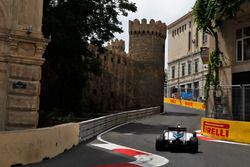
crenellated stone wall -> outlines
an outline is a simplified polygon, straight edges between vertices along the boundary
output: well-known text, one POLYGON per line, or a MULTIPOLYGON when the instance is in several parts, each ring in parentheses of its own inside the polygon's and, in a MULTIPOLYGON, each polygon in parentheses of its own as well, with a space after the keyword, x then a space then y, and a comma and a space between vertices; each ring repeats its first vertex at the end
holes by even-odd
POLYGON ((141 23, 136 19, 129 22, 129 57, 135 62, 134 71, 133 83, 135 87, 134 95, 136 99, 135 104, 140 108, 154 106, 163 106, 163 102, 164 76, 164 64, 165 48, 166 30, 167 26, 160 21, 151 20, 148 24, 146 19, 142 19, 141 23))
POLYGON ((129 54, 125 53, 125 42, 122 40, 115 40, 110 42, 107 47, 108 51, 102 55, 97 55, 101 60, 103 69, 103 73, 101 77, 92 76, 90 80, 90 92, 92 99, 106 110, 124 110, 142 108, 154 106, 163 106, 164 68, 165 43, 166 33, 166 25, 158 21, 151 20, 148 24, 146 19, 143 19, 140 24, 140 21, 136 19, 129 22, 129 54))
POLYGON ((155 22, 152 18, 148 24, 146 19, 143 19, 140 24, 139 20, 135 19, 134 21, 129 21, 129 54, 131 58, 132 59, 136 61, 141 61, 160 62, 158 58, 164 58, 164 54, 163 56, 165 46, 166 30, 166 25, 160 21, 155 22))

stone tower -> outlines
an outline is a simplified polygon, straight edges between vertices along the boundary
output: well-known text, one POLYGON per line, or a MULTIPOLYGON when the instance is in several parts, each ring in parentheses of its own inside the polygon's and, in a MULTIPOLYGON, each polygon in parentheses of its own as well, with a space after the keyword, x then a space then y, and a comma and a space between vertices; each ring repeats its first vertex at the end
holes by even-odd
POLYGON ((120 40, 116 39, 114 40, 109 43, 108 44, 107 48, 110 50, 111 50, 119 54, 123 54, 125 51, 125 41, 124 40, 120 40))
POLYGON ((136 66, 134 69, 133 77, 134 91, 134 102, 137 108, 140 108, 154 106, 163 106, 164 74, 164 63, 165 49, 166 29, 166 25, 160 21, 155 22, 153 19, 148 24, 146 19, 142 19, 141 24, 139 20, 135 19, 134 21, 129 21, 129 57, 135 62, 136 66))
POLYGON ((45 60, 42 57, 46 43, 41 32, 43 5, 43 0, 1 0, 0 3, 0 130, 7 130, 31 128, 36 128, 38 121, 38 116, 40 87, 41 71, 41 66, 45 60))

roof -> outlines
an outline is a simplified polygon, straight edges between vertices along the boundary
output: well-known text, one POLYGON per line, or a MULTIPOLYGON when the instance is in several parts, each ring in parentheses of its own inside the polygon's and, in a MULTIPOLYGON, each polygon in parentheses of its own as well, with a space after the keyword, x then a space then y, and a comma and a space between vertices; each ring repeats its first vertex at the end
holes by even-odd
POLYGON ((167 28, 170 29, 176 25, 189 17, 193 16, 192 15, 192 11, 189 12, 180 18, 173 22, 174 23, 169 24, 167 28))

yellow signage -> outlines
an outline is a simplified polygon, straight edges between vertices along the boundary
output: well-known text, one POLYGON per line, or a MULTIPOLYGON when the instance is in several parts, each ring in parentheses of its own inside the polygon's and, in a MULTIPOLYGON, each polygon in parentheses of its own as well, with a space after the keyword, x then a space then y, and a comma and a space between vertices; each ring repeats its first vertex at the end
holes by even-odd
POLYGON ((219 139, 236 142, 245 143, 250 143, 250 122, 237 121, 233 121, 216 119, 206 118, 202 118, 201 125, 201 134, 215 139, 219 139))
POLYGON ((164 103, 175 104, 173 105, 178 105, 182 106, 196 109, 205 111, 205 104, 203 103, 190 101, 177 99, 171 98, 164 98, 164 103))

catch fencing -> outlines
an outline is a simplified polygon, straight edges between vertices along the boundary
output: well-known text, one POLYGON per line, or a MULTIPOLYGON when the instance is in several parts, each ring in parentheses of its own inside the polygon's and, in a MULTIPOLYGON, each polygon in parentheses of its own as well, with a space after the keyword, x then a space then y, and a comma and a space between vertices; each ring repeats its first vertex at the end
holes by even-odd
POLYGON ((209 117, 221 119, 225 119, 243 121, 250 121, 250 84, 247 84, 243 85, 221 86, 221 90, 219 91, 214 91, 212 88, 209 92, 209 99, 207 105, 206 116, 209 117))
POLYGON ((250 84, 245 84, 241 85, 228 85, 230 86, 222 85, 220 87, 220 91, 215 91, 212 87, 209 92, 209 98, 207 102, 205 100, 205 89, 201 87, 199 88, 186 88, 182 87, 176 88, 164 88, 164 92, 165 98, 169 98, 176 99, 176 101, 181 100, 197 102, 202 103, 206 106, 205 112, 205 116, 209 118, 224 119, 230 120, 245 121, 250 121, 250 84))
POLYGON ((200 87, 201 88, 192 88, 178 87, 180 88, 172 87, 165 87, 164 90, 164 94, 165 98, 172 98, 182 100, 192 101, 199 102, 204 102, 204 88, 200 87))

